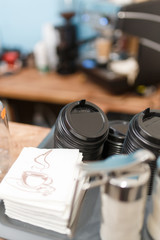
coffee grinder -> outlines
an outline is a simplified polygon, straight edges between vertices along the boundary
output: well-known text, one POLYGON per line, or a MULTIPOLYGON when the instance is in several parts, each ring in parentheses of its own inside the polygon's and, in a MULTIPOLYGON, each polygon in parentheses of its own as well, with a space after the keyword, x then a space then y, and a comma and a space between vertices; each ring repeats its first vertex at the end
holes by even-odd
POLYGON ((67 74, 74 73, 76 70, 76 59, 78 55, 77 39, 77 35, 76 26, 72 23, 72 19, 75 15, 75 14, 72 2, 70 0, 69 2, 65 0, 63 4, 63 9, 60 14, 66 22, 62 25, 55 28, 59 31, 60 38, 60 42, 58 46, 57 47, 57 54, 59 59, 57 68, 57 72, 61 74, 67 74))

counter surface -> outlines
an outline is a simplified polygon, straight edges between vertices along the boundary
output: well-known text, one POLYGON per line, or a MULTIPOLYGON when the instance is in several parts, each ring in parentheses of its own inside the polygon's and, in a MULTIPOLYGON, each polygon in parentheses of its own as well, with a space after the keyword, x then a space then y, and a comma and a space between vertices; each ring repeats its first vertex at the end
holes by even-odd
POLYGON ((74 74, 68 75, 60 75, 54 72, 53 72, 43 74, 34 69, 23 69, 18 73, 13 75, 0 77, 0 97, 3 98, 16 99, 20 100, 35 101, 58 104, 67 104, 74 101, 85 99, 94 103, 101 108, 104 112, 113 111, 135 114, 149 107, 155 109, 160 108, 160 89, 157 90, 152 94, 150 96, 144 97, 139 96, 133 93, 127 93, 120 95, 115 95, 111 93, 105 88, 95 83, 88 77, 84 73, 80 72, 74 74))
POLYGON ((24 146, 25 147, 37 147, 41 142, 47 135, 50 131, 50 128, 35 126, 27 124, 23 124, 14 122, 9 122, 9 127, 11 139, 11 152, 12 162, 14 162, 17 158, 24 146))

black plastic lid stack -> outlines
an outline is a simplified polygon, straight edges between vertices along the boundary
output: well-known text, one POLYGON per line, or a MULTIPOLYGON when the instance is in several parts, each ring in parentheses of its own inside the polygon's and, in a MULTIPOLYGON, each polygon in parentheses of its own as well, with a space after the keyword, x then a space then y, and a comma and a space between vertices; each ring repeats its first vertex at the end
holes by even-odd
MULTIPOLYGON (((147 149, 153 152, 157 158, 160 154, 160 110, 150 110, 150 107, 145 110, 135 115, 131 120, 129 124, 129 126, 126 138, 124 142, 122 152, 128 154, 135 151, 136 150, 141 148, 143 149, 147 149)), ((153 188, 152 187, 153 181, 153 177, 155 172, 156 166, 156 160, 154 163, 153 161, 149 163, 151 170, 151 179, 150 188, 153 188)), ((149 192, 151 193, 151 189, 150 190, 149 192)))
POLYGON ((85 99, 80 101, 74 102, 66 105, 60 112, 55 124, 54 141, 54 148, 78 148, 83 154, 83 160, 87 161, 101 159, 105 140, 106 140, 108 134, 109 128, 108 120, 105 114, 99 107, 92 103, 88 102, 85 99))
POLYGON ((109 131, 107 139, 105 143, 104 148, 103 154, 104 158, 108 157, 115 154, 121 154, 124 141, 126 137, 127 132, 129 123, 128 121, 120 120, 111 120, 113 121, 109 121, 109 131))

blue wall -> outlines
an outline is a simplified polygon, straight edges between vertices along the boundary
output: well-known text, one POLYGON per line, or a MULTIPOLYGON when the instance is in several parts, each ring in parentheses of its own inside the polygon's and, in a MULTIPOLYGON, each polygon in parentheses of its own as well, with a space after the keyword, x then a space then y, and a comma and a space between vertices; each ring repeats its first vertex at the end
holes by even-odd
MULTIPOLYGON (((62 4, 63 0, 0 0, 0 47, 13 48, 19 48, 23 52, 31 52, 35 44, 42 39, 42 28, 43 24, 48 23, 52 23, 53 25, 57 25, 61 24, 63 20, 60 15, 64 4, 62 4)), ((114 14, 116 9, 114 5, 108 5, 107 1, 93 0, 71 0, 74 2, 76 13, 79 13, 85 9, 88 9, 103 12, 109 11, 114 14)), ((79 30, 79 38, 82 39, 91 35, 94 31, 81 23, 81 19, 78 17, 74 19, 78 22, 79 30)))
POLYGON ((61 19, 59 14, 60 10, 60 0, 0 0, 0 46, 12 48, 17 47, 21 49, 22 51, 27 52, 32 51, 33 47, 37 41, 41 40, 42 25, 45 23, 50 22, 56 25, 60 23, 61 19))

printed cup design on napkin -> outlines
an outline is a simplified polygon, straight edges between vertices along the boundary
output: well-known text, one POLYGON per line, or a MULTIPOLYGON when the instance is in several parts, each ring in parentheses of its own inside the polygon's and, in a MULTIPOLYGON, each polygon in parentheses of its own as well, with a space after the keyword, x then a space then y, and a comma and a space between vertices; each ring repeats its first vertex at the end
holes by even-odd
POLYGON ((50 177, 46 174, 40 173, 29 171, 25 171, 22 176, 22 183, 24 187, 25 192, 26 190, 26 188, 32 189, 34 191, 39 191, 37 192, 44 194, 42 195, 47 195, 53 193, 51 192, 56 190, 55 189, 52 185, 53 183, 53 178, 50 177))
POLYGON ((33 159, 33 164, 30 168, 30 169, 23 172, 22 173, 21 178, 9 178, 7 179, 7 183, 12 185, 13 187, 20 188, 20 190, 25 191, 29 191, 41 193, 41 194, 46 195, 51 194, 54 190, 55 192, 55 187, 53 187, 53 177, 49 176, 47 173, 43 173, 44 170, 50 167, 50 164, 48 158, 47 158, 49 154, 50 154, 52 150, 49 150, 44 153, 37 156, 33 159), (33 169, 37 169, 35 171, 31 170, 33 169))

